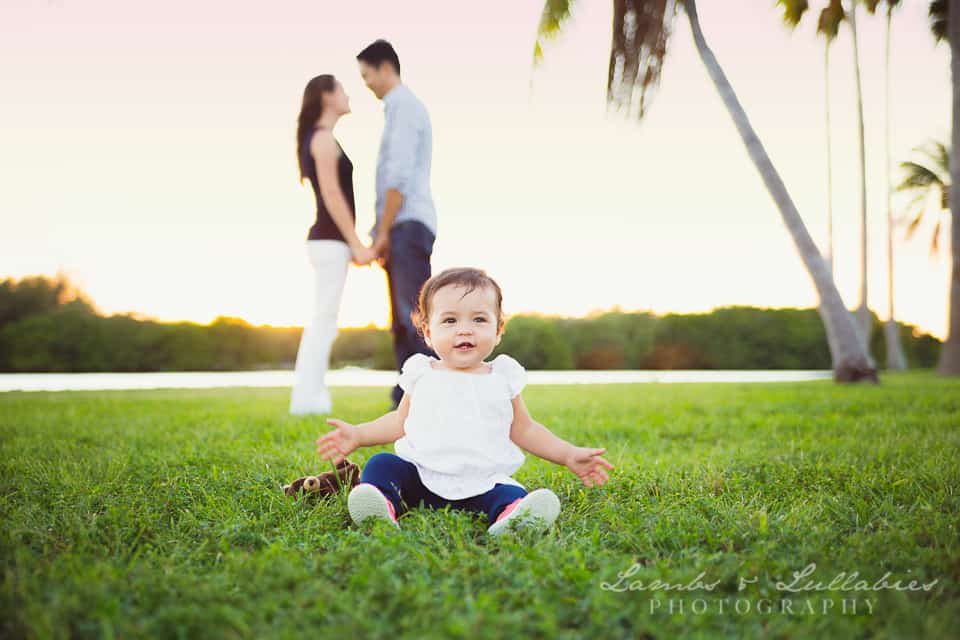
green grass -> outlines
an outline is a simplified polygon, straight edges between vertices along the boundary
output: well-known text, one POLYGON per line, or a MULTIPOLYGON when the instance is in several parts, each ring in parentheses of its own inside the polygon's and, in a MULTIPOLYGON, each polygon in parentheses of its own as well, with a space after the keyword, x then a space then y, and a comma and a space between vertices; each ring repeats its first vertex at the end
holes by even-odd
MULTIPOLYGON (((530 456, 516 477, 531 489, 545 485, 559 495, 564 509, 550 533, 488 540, 482 519, 458 512, 413 511, 402 518, 399 534, 379 524, 357 528, 350 524, 343 495, 323 502, 283 497, 279 486, 303 474, 325 470, 312 451, 323 420, 286 416, 288 392, 256 389, 136 392, 0 394, 0 564, 0 637, 88 637, 300 638, 453 637, 673 638, 678 637, 858 638, 957 637, 960 626, 960 384, 924 372, 885 377, 881 387, 842 387, 827 383, 732 385, 638 385, 530 387, 523 393, 534 416, 560 435, 579 444, 609 447, 607 458, 617 466, 607 487, 588 491, 568 471, 530 456), (871 584, 889 571, 888 582, 937 581, 930 591, 781 593, 774 584, 811 563, 822 582, 855 570, 871 584), (602 588, 636 563, 639 570, 626 581, 686 583, 703 571, 703 582, 718 583, 712 591, 615 591, 602 588), (841 612, 842 599, 858 601, 856 614, 841 612), (793 614, 782 612, 784 596, 790 598, 793 614)), ((369 419, 388 409, 385 389, 334 389, 336 414, 350 421, 369 419)), ((382 448, 359 451, 351 458, 361 463, 382 448)))

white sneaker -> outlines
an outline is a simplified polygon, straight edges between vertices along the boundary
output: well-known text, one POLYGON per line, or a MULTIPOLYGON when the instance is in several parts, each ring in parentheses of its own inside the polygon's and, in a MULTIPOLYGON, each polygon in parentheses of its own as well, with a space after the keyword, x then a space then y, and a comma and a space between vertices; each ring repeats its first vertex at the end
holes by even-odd
POLYGON ((560 503, 558 497, 551 491, 547 489, 538 489, 517 500, 506 507, 495 522, 488 529, 488 533, 493 536, 498 536, 512 529, 514 521, 517 528, 527 528, 544 530, 550 527, 559 515, 560 509, 560 503))
POLYGON ((348 511, 354 523, 358 524, 364 520, 373 517, 389 521, 394 527, 399 528, 392 502, 374 485, 367 483, 361 483, 352 489, 348 496, 348 511))
POLYGON ((294 416, 298 416, 322 414, 330 414, 332 410, 332 404, 329 392, 326 389, 321 392, 307 393, 296 385, 291 392, 291 399, 289 409, 289 413, 294 416))

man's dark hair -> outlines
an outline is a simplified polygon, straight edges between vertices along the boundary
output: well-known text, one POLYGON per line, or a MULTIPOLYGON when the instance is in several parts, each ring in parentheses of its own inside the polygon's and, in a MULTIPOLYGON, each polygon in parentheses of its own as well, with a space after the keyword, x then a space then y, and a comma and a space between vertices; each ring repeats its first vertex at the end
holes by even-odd
POLYGON ((365 63, 379 70, 380 66, 385 62, 390 63, 394 68, 399 76, 400 74, 400 63, 396 52, 390 43, 383 39, 379 39, 374 42, 362 50, 357 56, 357 60, 365 63))

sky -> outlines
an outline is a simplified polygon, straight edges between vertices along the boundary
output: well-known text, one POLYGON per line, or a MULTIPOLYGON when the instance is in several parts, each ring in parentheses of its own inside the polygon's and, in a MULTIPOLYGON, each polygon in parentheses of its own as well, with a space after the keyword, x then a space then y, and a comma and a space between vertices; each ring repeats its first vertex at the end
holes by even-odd
MULTIPOLYGON (((644 121, 609 110, 604 99, 612 7, 608 1, 581 0, 562 37, 547 46, 545 62, 534 71, 531 54, 542 1, 501 0, 484 3, 173 0, 1 0, 0 19, 0 278, 64 272, 106 313, 133 313, 162 320, 212 321, 217 316, 241 317, 255 324, 300 325, 309 317, 313 283, 304 240, 314 213, 310 188, 299 184, 294 150, 295 122, 304 85, 314 74, 335 73, 351 98, 352 113, 342 118, 335 133, 354 164, 358 227, 365 236, 373 221, 374 173, 384 109, 360 81, 354 55, 375 38, 388 38, 398 50, 405 82, 428 106, 434 130, 433 194, 440 220, 432 267, 475 266, 487 270, 504 288, 504 311, 578 316, 604 309, 692 312, 736 304, 776 307, 814 306, 816 291, 697 54, 684 15, 679 15, 660 86, 644 121)), ((786 30, 773 0, 701 0, 701 26, 817 243, 827 244, 823 43, 814 34, 815 9, 796 32, 786 30)), ((933 45, 923 2, 907 2, 895 16, 892 35, 891 152, 896 165, 929 139, 948 140, 950 107, 949 48, 933 45)), ((833 144, 836 281, 848 307, 857 305, 860 277, 857 127, 850 32, 844 28, 831 51, 830 91, 833 144)), ((887 318, 886 207, 883 152, 884 20, 863 15, 859 21, 867 141, 869 305, 887 318)), ((897 318, 943 338, 946 329, 948 260, 928 256, 930 223, 909 243, 897 227, 894 285, 897 318)), ((341 327, 390 323, 384 272, 377 267, 350 268, 340 315, 341 327)))

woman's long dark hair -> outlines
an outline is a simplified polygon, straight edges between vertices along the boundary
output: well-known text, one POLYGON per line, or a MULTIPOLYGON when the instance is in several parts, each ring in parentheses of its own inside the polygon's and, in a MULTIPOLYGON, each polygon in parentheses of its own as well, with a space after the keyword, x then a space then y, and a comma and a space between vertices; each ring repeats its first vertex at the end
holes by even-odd
POLYGON ((305 178, 305 155, 303 151, 304 146, 309 144, 308 138, 318 118, 322 115, 323 109, 322 94, 333 92, 336 87, 336 80, 333 75, 325 74, 314 77, 308 82, 304 90, 302 105, 299 113, 296 137, 297 141, 297 154, 301 183, 305 178))

